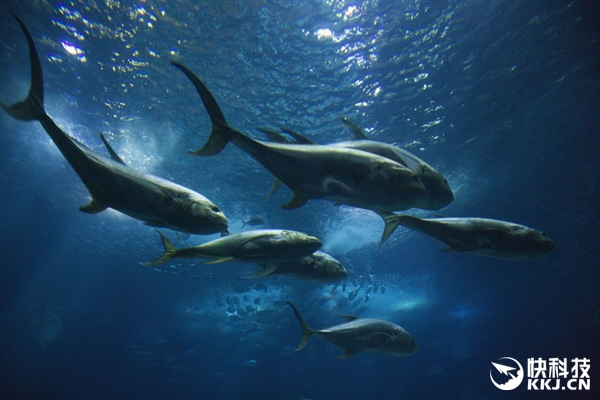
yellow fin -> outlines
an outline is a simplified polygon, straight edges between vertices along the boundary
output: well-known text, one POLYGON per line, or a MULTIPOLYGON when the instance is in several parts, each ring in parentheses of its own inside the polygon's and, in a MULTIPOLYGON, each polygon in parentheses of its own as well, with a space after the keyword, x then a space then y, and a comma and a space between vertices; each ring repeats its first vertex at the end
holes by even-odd
POLYGON ((104 211, 107 207, 103 205, 99 202, 96 200, 92 198, 92 199, 87 205, 78 207, 80 210, 84 212, 93 214, 98 213, 104 211))
POLYGON ((266 200, 270 198, 279 188, 281 185, 281 181, 277 178, 275 178, 271 189, 269 193, 265 196, 264 200, 266 200))
POLYGON ((246 276, 242 277, 248 279, 254 279, 263 277, 271 274, 279 267, 280 263, 275 263, 260 264, 263 269, 261 270, 257 270, 254 275, 246 276))
POLYGON ((341 359, 343 359, 348 358, 354 355, 354 354, 358 351, 350 349, 346 349, 344 354, 341 355, 336 358, 341 359))
POLYGON ((400 221, 400 217, 392 212, 386 213, 377 213, 384 219, 385 225, 384 232, 382 236, 381 240, 378 246, 381 246, 389 237, 394 232, 398 225, 400 221))
POLYGON ((214 260, 206 262, 204 263, 208 265, 210 264, 214 264, 231 261, 235 259, 236 258, 232 256, 229 256, 225 257, 221 257, 215 260, 214 260))
POLYGON ((282 206, 281 208, 287 210, 295 209, 300 207, 306 203, 309 199, 308 197, 305 193, 299 192, 294 192, 294 196, 290 202, 282 206))
POLYGON ((164 254, 152 261, 148 262, 142 262, 139 264, 146 266, 154 266, 168 262, 173 259, 177 257, 177 250, 173 244, 169 240, 165 235, 158 231, 159 234, 164 247, 164 254))

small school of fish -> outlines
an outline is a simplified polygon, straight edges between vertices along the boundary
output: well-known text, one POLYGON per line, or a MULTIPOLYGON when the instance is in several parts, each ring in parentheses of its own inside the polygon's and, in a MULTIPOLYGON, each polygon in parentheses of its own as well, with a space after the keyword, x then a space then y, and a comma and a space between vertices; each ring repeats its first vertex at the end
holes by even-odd
MULTIPOLYGON (((184 73, 198 93, 212 124, 212 130, 205 144, 191 154, 205 157, 217 155, 231 142, 258 162, 275 177, 269 197, 284 183, 293 193, 292 199, 281 208, 288 210, 295 209, 314 199, 328 200, 334 203, 373 211, 383 218, 385 225, 380 244, 384 243, 399 225, 418 231, 448 245, 447 251, 460 252, 515 261, 533 260, 547 256, 555 250, 556 244, 542 232, 516 223, 482 218, 422 218, 394 213, 411 209, 438 210, 452 203, 454 195, 446 178, 427 163, 404 149, 369 139, 357 125, 343 117, 342 122, 353 134, 353 139, 331 144, 317 144, 301 134, 286 128, 279 128, 293 140, 271 129, 261 128, 270 141, 259 141, 230 126, 216 100, 202 81, 182 63, 171 61, 172 65, 184 73)), ((82 212, 97 213, 111 208, 155 228, 165 228, 185 234, 221 234, 221 238, 196 246, 177 249, 161 231, 159 233, 165 252, 155 260, 141 264, 155 266, 179 258, 208 258, 207 264, 235 261, 258 263, 261 268, 251 278, 280 274, 318 282, 330 282, 345 279, 348 273, 341 263, 329 255, 318 250, 323 246, 319 239, 301 232, 284 229, 261 229, 229 234, 227 218, 220 208, 203 195, 176 183, 129 168, 112 148, 104 136, 100 136, 110 157, 96 153, 64 132, 45 111, 42 67, 32 36, 21 19, 13 13, 28 43, 31 74, 31 87, 25 100, 12 105, 0 104, 1 108, 18 120, 39 122, 89 191, 91 198, 89 204, 79 207, 82 212)), ((362 319, 352 315, 344 316, 346 322, 321 330, 310 329, 293 303, 288 302, 302 329, 302 338, 297 350, 302 349, 313 334, 344 350, 343 359, 364 350, 395 356, 409 356, 419 351, 414 338, 403 328, 391 322, 377 319, 362 319)), ((56 314, 46 311, 36 322, 36 334, 43 347, 58 336, 61 326, 56 314)), ((335 308, 340 309, 353 300, 355 306, 369 301, 369 294, 378 290, 377 284, 371 281, 359 298, 357 284, 335 308)), ((242 227, 266 225, 263 218, 254 217, 242 222, 242 227)), ((378 289, 385 294, 385 284, 378 289)), ((348 289, 345 280, 341 291, 348 289)))

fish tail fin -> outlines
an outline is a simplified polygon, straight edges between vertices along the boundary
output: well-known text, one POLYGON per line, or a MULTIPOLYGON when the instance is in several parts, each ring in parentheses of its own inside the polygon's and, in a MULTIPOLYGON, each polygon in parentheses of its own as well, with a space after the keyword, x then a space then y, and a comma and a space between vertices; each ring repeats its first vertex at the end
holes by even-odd
POLYGON ((17 119, 27 121, 39 120, 46 115, 43 104, 44 95, 42 70, 40 60, 31 35, 24 23, 14 12, 13 15, 19 24, 26 38, 28 44, 31 68, 31 86, 27 98, 20 102, 13 105, 7 105, 0 103, 0 107, 5 110, 8 114, 17 119))
POLYGON ((295 314, 302 329, 302 335, 300 343, 298 347, 295 351, 298 351, 304 348, 308 342, 309 339, 313 332, 312 328, 309 328, 307 324, 301 315, 293 304, 289 302, 286 302, 293 310, 295 314))
POLYGON ((391 212, 386 213, 378 213, 384 219, 385 225, 384 231, 380 242, 377 246, 381 246, 391 235, 395 230, 401 221, 401 217, 391 212))
POLYGON ((168 238, 160 232, 158 232, 161 238, 164 248, 164 254, 152 261, 140 263, 141 265, 148 266, 154 266, 165 263, 175 258, 176 258, 176 254, 177 250, 174 245, 170 242, 168 238))
POLYGON ((171 61, 172 65, 181 70, 192 83, 200 96, 208 114, 212 124, 212 130, 210 135, 203 147, 195 151, 191 151, 190 154, 201 156, 209 156, 217 154, 222 151, 230 140, 232 133, 236 131, 232 128, 228 124, 223 113, 215 99, 203 82, 192 72, 185 66, 175 61, 171 61))

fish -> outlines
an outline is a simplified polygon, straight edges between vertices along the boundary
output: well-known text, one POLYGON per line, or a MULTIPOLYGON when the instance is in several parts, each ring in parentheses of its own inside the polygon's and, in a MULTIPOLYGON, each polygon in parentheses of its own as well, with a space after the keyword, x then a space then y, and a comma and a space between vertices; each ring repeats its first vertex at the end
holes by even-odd
POLYGON ((269 274, 278 267, 280 262, 304 257, 313 253, 322 246, 322 242, 317 238, 297 231, 276 229, 267 229, 242 232, 222 237, 197 246, 177 249, 163 233, 159 232, 164 248, 164 254, 152 261, 140 264, 147 266, 156 266, 170 261, 175 258, 206 258, 213 259, 205 264, 211 264, 232 261, 267 263, 267 267, 261 272, 263 276, 269 274))
POLYGON ((383 219, 386 225, 380 244, 384 242, 398 225, 391 225, 388 218, 395 211, 407 210, 427 196, 427 191, 417 175, 403 165, 384 157, 356 149, 318 145, 296 144, 282 144, 258 141, 231 127, 215 99, 203 82, 186 67, 172 60, 173 65, 183 72, 192 83, 200 96, 212 122, 212 132, 203 147, 189 153, 199 156, 210 156, 220 153, 230 141, 252 157, 288 187, 294 194, 292 199, 281 208, 288 210, 299 208, 313 198, 332 201, 336 205, 344 205, 376 211, 383 219))
POLYGON ((450 204, 454 199, 454 195, 452 190, 446 177, 440 173, 432 166, 408 151, 397 146, 377 141, 369 140, 361 128, 348 119, 343 117, 342 120, 343 124, 355 134, 351 141, 345 141, 332 144, 334 146, 357 149, 383 156, 404 165, 417 174, 427 191, 428 195, 415 205, 415 208, 427 210, 438 210, 450 204))
POLYGON ((358 294, 358 290, 351 290, 348 294, 347 298, 348 298, 349 301, 355 300, 354 299, 357 295, 358 294))
POLYGON ((492 219, 480 218, 445 218, 423 219, 408 215, 397 215, 398 223, 403 226, 423 233, 450 246, 444 251, 457 252, 465 252, 487 257, 516 261, 520 261, 540 259, 552 253, 557 247, 556 243, 544 233, 532 228, 510 222, 492 219))
POLYGON ((403 328, 389 321, 369 318, 363 319, 351 315, 342 317, 348 321, 322 330, 314 330, 310 328, 296 308, 292 303, 287 302, 294 312, 302 330, 301 342, 295 351, 303 349, 312 335, 319 337, 344 350, 344 353, 337 358, 348 358, 360 351, 371 351, 387 355, 403 357, 413 355, 419 350, 414 338, 403 328))
POLYGON ((31 313, 30 325, 36 338, 44 350, 47 350, 47 345, 54 342, 59 336, 62 330, 62 324, 57 314, 58 307, 54 305, 33 305, 30 307, 31 313))
POLYGON ((262 218, 254 216, 247 221, 242 221, 243 224, 242 225, 241 229, 243 229, 245 225, 254 226, 262 225, 266 223, 265 222, 262 218))
MULTIPOLYGON (((347 275, 347 271, 341 263, 333 257, 328 254, 321 251, 318 251, 308 256, 299 259, 281 262, 277 268, 270 275, 284 275, 306 280, 322 282, 332 282, 344 279, 347 275)), ((267 268, 267 264, 260 264, 263 269, 267 268)))
MULTIPOLYGON (((415 155, 397 146, 377 141, 369 140, 363 130, 350 120, 343 117, 342 122, 354 135, 351 140, 332 143, 327 145, 338 147, 360 150, 387 158, 405 166, 418 175, 427 191, 427 196, 421 198, 413 207, 428 210, 438 210, 450 204, 454 199, 454 194, 446 178, 433 167, 415 155)), ((315 144, 312 140, 297 132, 285 127, 280 127, 281 131, 287 133, 299 143, 304 144, 315 144)), ((258 128, 276 143, 290 143, 282 135, 272 129, 258 128)), ((266 197, 270 197, 278 188, 280 184, 274 183, 272 190, 266 197)))
POLYGON ((214 203, 204 196, 188 188, 153 175, 143 173, 125 165, 123 161, 111 147, 104 136, 99 135, 110 154, 110 158, 95 152, 71 137, 55 124, 44 108, 44 87, 41 63, 31 35, 22 20, 13 13, 28 42, 31 68, 31 87, 25 100, 12 105, 0 104, 1 108, 14 118, 24 121, 38 121, 42 126, 89 191, 91 199, 88 205, 78 207, 81 211, 93 214, 98 213, 110 208, 141 221, 150 226, 166 228, 185 233, 200 234, 209 234, 227 231, 228 221, 224 214, 214 203))

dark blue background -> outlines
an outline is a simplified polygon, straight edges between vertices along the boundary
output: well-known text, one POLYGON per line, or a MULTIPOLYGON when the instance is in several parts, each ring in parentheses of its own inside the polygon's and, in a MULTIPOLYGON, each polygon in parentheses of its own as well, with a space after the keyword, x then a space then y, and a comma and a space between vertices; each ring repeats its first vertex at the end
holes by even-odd
MULTIPOLYGON (((302 352, 292 352, 300 338, 300 327, 283 301, 292 300, 315 330, 338 323, 337 315, 354 311, 333 309, 350 290, 287 278, 267 277, 255 282, 239 278, 256 267, 242 264, 205 265, 190 259, 155 269, 138 265, 159 255, 161 247, 155 230, 112 211, 90 216, 76 210, 89 199, 85 189, 38 123, 19 122, 0 112, 0 258, 0 398, 5 399, 299 399, 356 399, 441 398, 445 399, 592 398, 600 382, 600 323, 594 315, 600 307, 600 143, 600 41, 597 4, 591 1, 529 2, 327 2, 137 2, 10 2, 0 10, 0 101, 11 104, 26 96, 29 70, 25 40, 9 11, 17 12, 30 29, 43 62, 47 111, 63 129, 99 152, 105 152, 96 134, 106 131, 116 151, 133 167, 173 180, 205 194, 224 210, 235 233, 251 215, 261 216, 270 227, 302 230, 322 238, 326 249, 349 269, 349 280, 366 286, 369 274, 387 293, 373 293, 360 317, 381 317, 399 323, 415 337, 421 351, 405 359, 366 353, 338 361, 341 350, 315 337, 302 352), (555 254, 535 262, 513 262, 441 252, 440 244, 400 227, 383 247, 375 248, 384 225, 375 214, 316 200, 293 212, 279 209, 291 196, 286 188, 264 202, 273 177, 234 145, 215 157, 197 158, 185 153, 202 145, 211 126, 191 84, 168 63, 171 58, 180 60, 198 74, 215 94, 232 126, 261 139, 253 128, 286 125, 324 144, 349 137, 338 118, 348 116, 366 129, 372 138, 407 148, 447 176, 457 198, 438 215, 499 218, 543 230, 559 244, 555 254), (527 392, 525 383, 510 393, 497 390, 489 380, 491 364, 502 357, 515 357, 525 368, 527 357, 591 358, 591 392, 527 392), (227 314, 226 298, 259 298, 265 315, 235 319, 227 314), (34 321, 40 312, 61 319, 60 334, 43 348, 37 340, 43 332, 34 321), (330 29, 332 36, 318 36, 319 29, 330 29), (66 50, 79 47, 79 56, 66 50)), ((193 237, 177 245, 194 245, 213 237, 193 237)))

